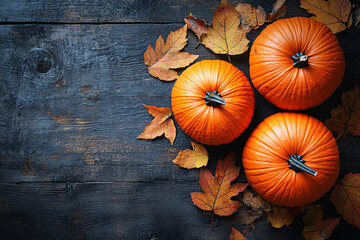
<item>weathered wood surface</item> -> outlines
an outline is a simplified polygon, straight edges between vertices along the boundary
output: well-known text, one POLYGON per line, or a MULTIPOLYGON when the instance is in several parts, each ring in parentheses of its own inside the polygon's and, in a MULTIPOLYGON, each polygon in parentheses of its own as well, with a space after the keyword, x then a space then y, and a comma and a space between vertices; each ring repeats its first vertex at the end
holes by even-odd
MULTIPOLYGON (((146 71, 138 72, 145 67, 143 60, 143 53, 149 44, 154 45, 159 33, 164 37, 184 24, 182 20, 189 12, 209 22, 219 1, 15 1, 0 1, 0 113, 0 234, 2 238, 45 239, 228 239, 231 227, 243 230, 245 226, 238 224, 235 217, 216 218, 214 230, 210 231, 210 217, 193 205, 189 193, 200 190, 198 183, 198 170, 184 170, 172 163, 179 151, 190 147, 190 140, 176 124, 178 134, 173 147, 164 137, 151 141, 135 139, 152 118, 142 104, 170 107, 170 94, 173 83, 163 82, 150 76, 146 71)), ((318 107, 303 111, 323 121, 329 117, 331 108, 339 104, 342 91, 352 89, 360 80, 360 32, 352 27, 337 35, 346 56, 346 71, 342 84, 331 97, 318 107)), ((214 170, 217 158, 229 149, 234 149, 240 157, 243 145, 252 130, 266 117, 280 110, 269 103, 256 91, 256 107, 252 123, 242 136, 232 143, 223 146, 207 147, 210 153, 209 167, 214 170)), ((290 228, 275 230, 268 225, 264 217, 256 222, 256 229, 248 235, 248 239, 301 239, 302 222, 300 217, 290 228)), ((360 172, 360 138, 348 137, 339 141, 341 156, 341 178, 345 173, 360 172)), ((228 60, 226 56, 215 55, 202 46, 194 49, 198 39, 189 31, 189 43, 185 50, 200 55, 199 59, 221 59, 228 60)), ((351 239, 360 235, 360 231, 341 219, 331 239, 351 239)), ((232 58, 232 63, 245 73, 249 80, 248 57, 247 53, 232 58)), ((329 195, 325 195, 319 202, 324 206, 324 217, 336 216, 336 211, 328 200, 329 195)), ((287 16, 308 16, 305 11, 300 9, 297 1, 290 1, 287 16)), ((252 43, 264 27, 252 32, 248 37, 252 43)), ((267 9, 271 8, 271 1, 260 4, 267 9)), ((246 181, 243 171, 237 181, 246 181)))

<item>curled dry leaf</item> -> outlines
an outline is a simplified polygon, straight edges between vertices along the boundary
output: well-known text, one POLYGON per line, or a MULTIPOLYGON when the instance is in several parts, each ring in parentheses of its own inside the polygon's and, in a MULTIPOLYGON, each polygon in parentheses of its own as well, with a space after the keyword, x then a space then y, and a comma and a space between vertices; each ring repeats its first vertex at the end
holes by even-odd
POLYGON ((331 118, 326 120, 325 125, 331 130, 338 134, 337 139, 338 140, 344 135, 350 134, 356 136, 360 136, 360 91, 358 86, 355 86, 354 90, 343 92, 341 99, 341 106, 336 107, 331 110, 331 118))
POLYGON ((208 161, 208 157, 206 148, 202 145, 194 142, 190 142, 194 150, 187 149, 179 152, 178 156, 176 158, 173 162, 181 167, 189 169, 195 168, 199 168, 207 165, 208 161))
POLYGON ((240 167, 235 166, 236 158, 235 154, 233 152, 229 152, 226 158, 218 160, 215 176, 215 178, 212 174, 209 169, 203 167, 200 171, 200 177, 199 182, 202 189, 204 193, 196 192, 191 193, 191 197, 194 204, 203 210, 209 211, 213 211, 215 215, 224 216, 228 216, 236 212, 240 208, 242 204, 237 201, 229 199, 235 196, 239 193, 243 191, 248 185, 248 183, 241 183, 231 184, 232 181, 236 179, 240 171, 240 167))
POLYGON ((351 174, 346 174, 340 183, 335 185, 335 187, 330 197, 330 200, 334 205, 338 213, 340 213, 344 219, 356 227, 360 228, 360 174, 355 174, 349 173, 351 174))
POLYGON ((319 205, 314 205, 305 211, 305 216, 304 214, 303 220, 304 224, 303 235, 306 240, 323 240, 328 239, 331 235, 334 229, 337 225, 340 219, 341 218, 330 218, 323 221, 322 220, 323 216, 323 212, 321 206, 319 205))
POLYGON ((272 205, 272 212, 268 213, 267 212, 267 217, 272 227, 276 228, 280 228, 285 225, 291 225, 295 217, 295 216, 289 208, 282 207, 278 206, 272 205))
POLYGON ((353 8, 353 20, 355 27, 359 28, 360 26, 359 24, 360 20, 360 3, 359 5, 355 5, 353 8))
POLYGON ((272 11, 269 13, 266 19, 266 22, 272 22, 281 18, 284 18, 286 14, 287 8, 286 4, 285 6, 285 1, 287 0, 276 0, 273 5, 272 11))
POLYGON ((184 19, 184 20, 190 30, 191 30, 195 33, 199 40, 199 42, 195 47, 195 48, 201 43, 202 39, 202 38, 206 33, 209 26, 206 24, 204 20, 195 18, 191 13, 184 19))
POLYGON ((170 69, 174 69, 188 66, 190 64, 196 59, 198 58, 198 55, 194 55, 186 52, 178 52, 183 49, 187 42, 187 25, 184 25, 183 27, 175 31, 170 33, 167 39, 166 44, 160 35, 157 41, 156 40, 155 51, 149 44, 149 46, 144 54, 144 63, 148 66, 148 70, 151 75, 165 81, 172 81, 178 78, 177 72, 170 69))
POLYGON ((244 31, 248 32, 252 29, 256 29, 258 28, 265 23, 266 15, 266 13, 264 9, 260 6, 256 8, 251 5, 247 3, 240 3, 236 6, 236 10, 239 12, 241 21, 241 26, 244 30, 244 31))
POLYGON ((243 202, 248 206, 249 206, 256 211, 260 210, 266 212, 270 212, 271 210, 271 204, 261 197, 260 195, 256 194, 255 194, 251 191, 247 189, 243 192, 243 202))
POLYGON ((230 235, 230 240, 246 240, 246 238, 240 233, 241 232, 232 227, 232 229, 230 235))
POLYGON ((349 20, 351 8, 351 4, 349 0, 327 0, 329 1, 321 0, 314 1, 312 0, 300 0, 300 7, 306 9, 310 13, 316 15, 312 17, 312 18, 327 25, 332 31, 333 33, 337 33, 342 31, 346 29, 348 20, 349 20))
POLYGON ((221 54, 227 54, 230 62, 230 59, 229 55, 236 55, 244 53, 248 49, 248 45, 249 41, 246 37, 246 32, 241 28, 240 23, 240 17, 234 6, 230 5, 224 0, 222 0, 220 4, 214 12, 212 22, 212 27, 207 28, 207 34, 202 37, 202 42, 207 48, 211 49, 214 53, 221 54))
POLYGON ((136 138, 143 139, 153 139, 160 136, 164 134, 166 138, 170 141, 170 142, 172 146, 176 136, 176 129, 173 120, 168 117, 170 117, 172 113, 171 109, 167 108, 157 108, 157 107, 153 105, 153 106, 144 105, 148 111, 154 118, 150 123, 151 124, 147 124, 142 133, 136 138))

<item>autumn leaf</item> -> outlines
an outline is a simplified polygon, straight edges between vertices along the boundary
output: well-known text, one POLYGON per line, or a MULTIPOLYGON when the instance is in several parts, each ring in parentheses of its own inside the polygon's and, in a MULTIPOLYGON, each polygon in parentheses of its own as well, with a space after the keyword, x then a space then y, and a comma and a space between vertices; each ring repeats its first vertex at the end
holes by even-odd
POLYGON ((261 210, 248 209, 241 207, 235 214, 235 218, 238 223, 247 225, 251 224, 257 219, 261 217, 263 213, 263 211, 261 210))
POLYGON ((346 91, 348 92, 343 92, 341 99, 341 106, 336 107, 331 110, 331 118, 326 120, 325 125, 331 130, 338 133, 337 140, 341 138, 343 135, 345 136, 349 134, 356 136, 360 136, 360 94, 359 87, 355 86, 354 90, 346 91))
POLYGON ((258 28, 265 23, 265 20, 267 15, 264 9, 260 6, 256 8, 251 5, 247 3, 240 3, 236 6, 236 10, 239 12, 241 20, 241 26, 244 30, 244 31, 248 32, 252 29, 256 29, 258 28))
POLYGON ((172 113, 171 109, 167 108, 157 108, 157 107, 153 105, 153 106, 144 105, 148 111, 154 118, 150 123, 151 124, 147 124, 142 133, 136 138, 143 139, 153 139, 160 136, 164 134, 166 138, 170 141, 170 142, 172 146, 176 136, 176 129, 173 120, 168 117, 170 117, 172 113))
POLYGON ((327 0, 329 1, 321 0, 314 1, 312 0, 300 0, 300 7, 306 9, 310 13, 316 15, 312 17, 312 18, 327 25, 332 31, 333 33, 337 33, 342 31, 347 28, 347 23, 349 19, 351 8, 351 4, 349 0, 327 0))
POLYGON ((150 44, 144 54, 144 63, 148 66, 148 70, 151 75, 165 81, 172 81, 178 78, 178 73, 170 69, 174 69, 188 66, 190 64, 196 59, 198 58, 198 55, 194 55, 186 52, 178 52, 183 49, 187 42, 187 25, 184 25, 183 27, 174 32, 170 33, 167 39, 166 44, 160 35, 157 41, 156 40, 155 51, 150 44))
POLYGON ((360 20, 360 5, 355 5, 353 8, 353 19, 355 27, 359 28, 360 26, 359 24, 360 20))
POLYGON ((246 239, 239 231, 232 227, 232 229, 230 235, 230 240, 246 240, 246 239))
POLYGON ((181 167, 189 169, 195 168, 199 168, 207 165, 208 161, 208 157, 206 148, 202 145, 194 142, 190 142, 194 150, 187 149, 179 152, 178 156, 176 158, 173 162, 181 167))
POLYGON ((266 22, 272 22, 281 18, 284 18, 286 14, 287 8, 286 4, 285 6, 285 1, 287 0, 276 0, 273 5, 272 11, 269 13, 266 19, 266 22))
POLYGON ((285 225, 291 225, 291 224, 295 218, 295 216, 289 208, 282 207, 278 206, 272 205, 272 212, 268 213, 267 212, 267 217, 272 227, 276 228, 280 228, 285 225))
POLYGON ((330 218, 323 221, 322 222, 323 214, 322 207, 319 205, 315 205, 310 207, 310 208, 306 210, 303 219, 304 224, 303 235, 306 240, 323 240, 328 239, 331 235, 334 229, 337 225, 340 219, 341 218, 330 218))
POLYGON ((315 205, 310 208, 311 209, 306 210, 303 219, 304 224, 304 228, 302 233, 305 239, 308 240, 315 240, 319 239, 320 240, 322 239, 319 233, 321 226, 323 215, 322 209, 320 205, 315 205))
POLYGON ((204 20, 195 18, 191 13, 184 19, 184 20, 187 25, 187 27, 195 33, 199 40, 198 44, 194 47, 196 48, 201 42, 203 37, 206 33, 209 26, 206 24, 204 20))
POLYGON ((219 159, 214 177, 208 168, 202 168, 200 171, 200 177, 199 182, 202 189, 204 193, 196 192, 191 193, 191 197, 194 204, 203 210, 208 211, 213 211, 214 214, 221 216, 228 216, 236 212, 240 208, 242 204, 237 201, 229 199, 235 196, 239 193, 243 191, 248 185, 248 183, 241 183, 231 184, 232 181, 236 179, 240 171, 240 167, 235 166, 236 158, 235 154, 233 152, 229 152, 226 158, 223 159, 219 159))
POLYGON ((241 28, 240 23, 240 18, 239 14, 233 6, 229 4, 224 0, 222 0, 220 4, 214 12, 212 22, 212 27, 207 28, 207 34, 202 37, 202 42, 207 48, 211 49, 214 53, 221 54, 227 54, 230 62, 230 55, 236 55, 244 53, 248 49, 248 45, 249 41, 246 37, 246 32, 241 28))
POLYGON ((246 189, 243 193, 243 203, 255 210, 261 210, 265 212, 270 212, 271 210, 271 204, 264 199, 259 195, 254 193, 248 189, 246 189))
POLYGON ((330 197, 330 200, 334 205, 338 213, 340 213, 344 219, 356 227, 360 228, 360 174, 356 173, 356 174, 349 173, 351 174, 346 174, 340 183, 335 185, 335 187, 330 197))

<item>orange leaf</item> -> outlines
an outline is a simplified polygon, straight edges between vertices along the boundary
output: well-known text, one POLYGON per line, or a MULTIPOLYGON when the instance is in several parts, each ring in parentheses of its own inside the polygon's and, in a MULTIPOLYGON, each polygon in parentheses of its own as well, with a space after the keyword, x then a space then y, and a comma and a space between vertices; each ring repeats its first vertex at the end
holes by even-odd
POLYGON ((160 35, 157 41, 156 40, 155 51, 150 44, 144 54, 144 63, 148 66, 148 70, 151 75, 165 81, 171 81, 177 79, 178 75, 176 71, 169 69, 174 69, 188 66, 190 64, 196 59, 198 58, 198 55, 194 55, 186 52, 178 52, 183 49, 187 42, 187 27, 186 25, 174 32, 170 33, 167 39, 166 44, 160 35))
POLYGON ((346 174, 340 183, 336 185, 331 195, 330 200, 334 205, 338 213, 340 213, 345 220, 357 227, 360 228, 360 174, 356 173, 356 174, 349 173, 351 174, 346 174))
POLYGON ((246 240, 246 239, 239 231, 232 227, 232 229, 230 235, 230 240, 246 240))
POLYGON ((220 4, 213 14, 212 27, 208 27, 207 34, 203 36, 202 42, 206 47, 210 49, 215 53, 219 54, 236 55, 244 53, 248 49, 248 45, 249 41, 246 37, 246 33, 240 26, 240 18, 239 14, 233 6, 229 4, 224 0, 222 0, 220 4))
POLYGON ((295 217, 295 216, 291 211, 290 209, 283 207, 272 205, 272 211, 271 213, 267 213, 267 217, 272 227, 276 228, 280 228, 285 225, 291 225, 295 217))
POLYGON ((312 0, 300 0, 300 7, 306 9, 310 13, 316 15, 312 17, 312 18, 327 25, 332 31, 333 33, 337 33, 342 31, 346 29, 350 14, 351 8, 351 4, 349 0, 327 0, 329 1, 321 0, 314 1, 312 0))
POLYGON ((184 19, 184 20, 190 30, 191 30, 195 33, 199 40, 199 42, 196 46, 195 48, 198 46, 202 39, 202 38, 206 33, 209 26, 206 24, 204 20, 195 18, 191 13, 184 19))
POLYGON ((200 174, 200 178, 199 182, 202 189, 204 193, 197 192, 191 193, 192 200, 194 204, 203 210, 212 211, 216 214, 222 216, 228 216, 234 213, 241 206, 240 202, 232 200, 230 198, 237 195, 245 189, 249 185, 246 183, 238 183, 231 185, 231 182, 236 179, 240 171, 240 167, 235 166, 236 158, 234 153, 230 152, 225 159, 220 159, 218 162, 216 172, 214 177, 209 170, 205 168, 201 169, 200 174))
POLYGON ((251 191, 247 189, 247 190, 244 191, 243 202, 248 206, 252 207, 252 209, 257 210, 261 210, 265 212, 270 212, 271 210, 271 204, 264 199, 259 195, 255 194, 251 191))
POLYGON ((171 142, 172 146, 176 136, 176 129, 173 121, 168 117, 170 117, 172 113, 171 109, 167 108, 157 108, 157 107, 153 105, 153 106, 144 105, 148 111, 154 118, 150 123, 151 124, 147 124, 142 133, 136 138, 143 139, 153 139, 160 136, 164 134, 167 139, 171 142))
POLYGON ((304 226, 303 232, 302 233, 305 239, 308 240, 322 240, 322 239, 319 233, 321 226, 323 215, 322 209, 320 205, 315 205, 305 211, 305 214, 303 218, 304 226))
POLYGON ((239 12, 241 20, 241 27, 247 32, 254 28, 256 29, 258 28, 265 23, 266 15, 266 13, 264 9, 260 6, 256 8, 251 5, 247 3, 240 3, 236 6, 236 10, 239 12))
POLYGON ((287 7, 288 6, 284 5, 286 0, 276 0, 274 4, 273 5, 272 11, 268 14, 266 21, 267 22, 272 22, 281 18, 285 17, 286 13, 287 7))
POLYGON ((194 150, 187 149, 179 152, 178 156, 176 158, 173 162, 181 167, 189 169, 195 168, 199 168, 207 165, 208 161, 208 157, 206 148, 202 145, 194 142, 191 142, 192 146, 194 150))
POLYGON ((342 93, 341 101, 342 105, 332 109, 331 112, 331 118, 326 120, 325 125, 331 130, 338 134, 337 141, 341 136, 351 134, 355 136, 360 136, 360 91, 358 86, 355 86, 354 90, 347 91, 342 93))

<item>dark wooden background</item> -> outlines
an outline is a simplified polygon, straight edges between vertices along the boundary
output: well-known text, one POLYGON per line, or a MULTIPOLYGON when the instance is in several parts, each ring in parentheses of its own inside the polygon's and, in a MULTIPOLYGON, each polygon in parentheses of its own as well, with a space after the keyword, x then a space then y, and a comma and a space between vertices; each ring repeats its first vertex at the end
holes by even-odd
MULTIPOLYGON (((143 54, 149 44, 154 45, 160 33, 165 39, 169 33, 183 26, 183 19, 190 13, 209 22, 220 0, 162 0, 158 1, 138 0, 90 0, 30 0, 0 0, 0 239, 9 239, 229 239, 231 226, 243 231, 245 226, 240 224, 236 216, 224 217, 215 217, 214 229, 210 230, 211 217, 191 203, 190 192, 201 191, 198 181, 199 170, 185 170, 172 163, 180 150, 191 148, 190 140, 176 123, 177 137, 173 147, 164 137, 154 140, 140 140, 135 138, 152 119, 142 104, 170 107, 170 96, 173 82, 163 82, 150 76, 147 71, 139 72, 144 67, 143 54)), ((352 89, 360 81, 360 31, 353 26, 337 35, 346 56, 346 71, 342 84, 331 97, 318 107, 303 111, 323 121, 330 117, 330 110, 339 104, 342 91, 352 89)), ((242 136, 230 144, 212 147, 207 146, 210 155, 209 168, 214 171, 217 159, 233 148, 237 153, 240 166, 242 148, 251 131, 266 117, 281 110, 273 106, 256 91, 256 107, 252 123, 242 136)), ((279 230, 271 227, 264 216, 255 222, 255 229, 246 234, 247 239, 302 239, 302 217, 298 217, 292 225, 279 230)), ((360 172, 360 137, 348 137, 340 140, 341 164, 340 178, 348 172, 360 172)), ((186 51, 201 55, 197 61, 205 59, 219 59, 228 60, 226 56, 216 55, 201 45, 196 50, 197 37, 189 31, 186 51)), ((360 231, 342 219, 333 234, 332 239, 360 239, 360 231)), ((233 57, 231 62, 249 77, 248 51, 242 55, 233 57)), ((329 193, 318 201, 323 206, 324 218, 339 216, 329 199, 329 193)), ((287 1, 288 9, 286 17, 310 15, 299 7, 298 1, 287 1)), ((261 4, 267 12, 271 10, 272 1, 251 1, 254 5, 261 4)), ((249 34, 250 45, 266 25, 249 34)), ((246 182, 243 170, 236 181, 246 182)), ((238 1, 228 1, 235 5, 238 1)))

